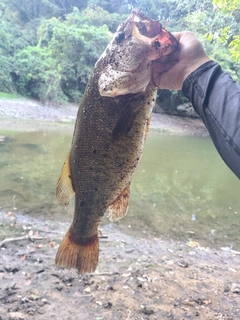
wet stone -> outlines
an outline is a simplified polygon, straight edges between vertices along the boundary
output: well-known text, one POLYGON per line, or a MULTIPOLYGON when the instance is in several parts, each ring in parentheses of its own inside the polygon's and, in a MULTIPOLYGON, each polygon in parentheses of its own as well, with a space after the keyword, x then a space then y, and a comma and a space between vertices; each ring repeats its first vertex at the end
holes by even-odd
POLYGON ((154 310, 150 308, 145 306, 142 310, 142 312, 146 315, 150 315, 154 314, 154 310))

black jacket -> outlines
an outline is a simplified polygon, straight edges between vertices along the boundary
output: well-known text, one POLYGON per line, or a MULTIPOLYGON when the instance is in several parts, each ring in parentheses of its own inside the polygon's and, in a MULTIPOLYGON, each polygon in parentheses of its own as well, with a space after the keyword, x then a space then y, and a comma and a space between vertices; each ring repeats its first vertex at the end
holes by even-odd
POLYGON ((234 173, 240 178, 240 85, 233 80, 228 73, 225 72, 221 69, 220 65, 213 61, 209 61, 201 66, 187 77, 184 82, 182 90, 184 94, 191 102, 196 112, 199 114, 208 130, 211 137, 219 153, 225 162, 234 173))

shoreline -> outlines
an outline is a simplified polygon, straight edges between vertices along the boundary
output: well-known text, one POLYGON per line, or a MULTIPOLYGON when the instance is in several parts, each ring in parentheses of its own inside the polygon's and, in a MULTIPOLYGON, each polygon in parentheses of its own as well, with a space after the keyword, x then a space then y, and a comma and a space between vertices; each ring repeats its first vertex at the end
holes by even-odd
MULTIPOLYGON (((28 99, 16 99, 10 100, 4 99, 0 99, 0 106, 1 128, 12 130, 16 129, 19 131, 35 131, 46 126, 56 129, 58 126, 71 124, 74 125, 78 110, 78 106, 74 104, 70 104, 58 106, 48 105, 50 104, 43 105, 36 101, 28 99)), ((180 135, 201 136, 208 136, 208 132, 203 123, 200 119, 183 117, 173 115, 152 113, 150 128, 163 133, 180 135)))
MULTIPOLYGON (((0 277, 2 285, 0 292, 0 320, 22 320, 26 319, 41 320, 67 320, 71 319, 92 320, 176 320, 184 319, 193 320, 197 318, 205 320, 238 320, 240 312, 240 283, 239 279, 240 269, 240 252, 232 250, 228 247, 217 250, 213 248, 203 247, 196 241, 182 242, 163 236, 157 237, 152 233, 144 230, 141 236, 136 236, 132 233, 123 232, 116 222, 101 226, 99 264, 95 273, 81 275, 75 270, 63 269, 55 266, 54 261, 57 249, 69 225, 67 221, 47 220, 45 215, 41 220, 19 213, 14 209, 3 213, 3 207, 0 211, 0 277)), ((52 106, 43 106, 35 102, 18 99, 10 102, 0 100, 0 109, 1 125, 4 130, 34 131, 47 129, 56 130, 73 130, 78 107, 73 105, 56 107, 52 106)), ((150 128, 164 134, 207 136, 207 131, 200 119, 193 119, 163 114, 153 114, 150 128)))

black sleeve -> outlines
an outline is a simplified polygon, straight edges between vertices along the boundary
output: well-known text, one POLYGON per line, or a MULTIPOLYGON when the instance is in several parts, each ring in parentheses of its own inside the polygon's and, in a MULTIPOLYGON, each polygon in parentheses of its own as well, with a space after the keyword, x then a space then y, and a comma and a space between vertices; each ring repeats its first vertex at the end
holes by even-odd
POLYGON ((211 137, 219 153, 225 162, 238 178, 240 178, 240 84, 236 83, 230 76, 230 75, 222 70, 219 64, 213 61, 209 61, 201 66, 187 77, 184 82, 182 90, 184 94, 191 102, 196 112, 199 114, 208 130, 211 137))

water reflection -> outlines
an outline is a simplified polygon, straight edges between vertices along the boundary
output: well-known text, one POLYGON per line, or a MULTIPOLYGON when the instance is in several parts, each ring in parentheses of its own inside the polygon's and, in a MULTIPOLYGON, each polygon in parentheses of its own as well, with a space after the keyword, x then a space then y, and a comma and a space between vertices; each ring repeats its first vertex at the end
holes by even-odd
POLYGON ((198 241, 203 245, 209 245, 214 242, 218 244, 239 246, 240 205, 239 196, 239 190, 240 182, 230 171, 222 161, 208 138, 185 137, 167 136, 152 132, 147 142, 145 153, 137 174, 132 184, 132 196, 128 219, 135 215, 137 211, 141 215, 141 219, 157 233, 166 233, 170 236, 180 237, 184 239, 191 238, 198 241))
MULTIPOLYGON (((224 164, 215 150, 209 138, 170 136, 151 131, 148 137, 142 161, 131 185, 130 209, 127 216, 117 223, 118 227, 131 234, 144 236, 143 231, 158 236, 168 237, 185 241, 192 239, 205 246, 232 246, 236 250, 240 250, 240 238, 239 234, 240 218, 239 181, 224 164)), ((67 210, 59 207, 54 198, 55 185, 62 165, 71 143, 72 127, 66 126, 51 130, 45 129, 41 131, 31 132, 24 132, 0 131, 0 171, 1 175, 0 196, 1 211, 17 210, 22 213, 48 220, 50 219, 71 221, 73 210, 73 202, 67 210)), ((109 223, 105 217, 104 223, 109 223)))

